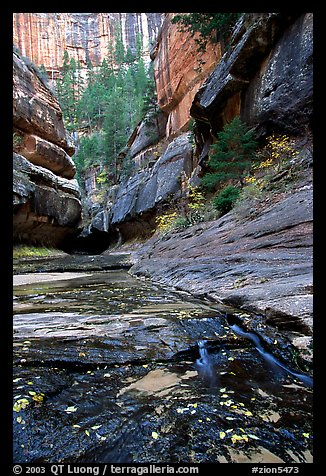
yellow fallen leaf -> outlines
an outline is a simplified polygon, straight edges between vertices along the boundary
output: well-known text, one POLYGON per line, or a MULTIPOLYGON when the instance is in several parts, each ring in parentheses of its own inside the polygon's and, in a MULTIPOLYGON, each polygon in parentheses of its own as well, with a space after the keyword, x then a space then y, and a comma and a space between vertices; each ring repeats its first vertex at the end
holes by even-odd
POLYGON ((75 428, 81 428, 81 426, 77 424, 71 425, 75 428))
POLYGON ((224 439, 226 435, 226 433, 222 431, 221 430, 219 434, 220 438, 220 439, 224 439))
POLYGON ((29 391, 28 393, 31 395, 36 395, 36 392, 34 391, 29 391))
POLYGON ((221 388, 218 390, 222 393, 226 392, 226 388, 221 388))
POLYGON ((239 405, 243 407, 244 407, 244 404, 241 402, 239 402, 239 405))
POLYGON ((143 368, 147 368, 148 366, 148 364, 146 364, 142 365, 143 368))
POLYGON ((79 355, 79 357, 86 357, 86 354, 84 352, 80 352, 79 355))
POLYGON ((236 443, 237 441, 241 441, 242 439, 242 437, 236 434, 235 434, 231 436, 232 443, 236 443))
POLYGON ((243 413, 247 416, 252 416, 253 415, 251 411, 247 411, 243 413))
POLYGON ((229 408, 235 409, 239 408, 236 406, 238 405, 231 405, 231 407, 229 408))
POLYGON ((274 344, 276 345, 278 342, 276 338, 273 343, 274 344))
POLYGON ((68 413, 76 412, 77 411, 77 407, 75 406, 69 406, 64 410, 68 413))
POLYGON ((90 434, 89 430, 85 430, 85 433, 89 438, 90 434))
POLYGON ((228 396, 228 394, 225 394, 225 393, 221 395, 221 398, 227 398, 228 396))
POLYGON ((33 385, 33 383, 34 382, 30 381, 26 383, 29 385, 33 385))
POLYGON ((197 408, 198 404, 196 403, 192 405, 194 406, 192 407, 197 408))
POLYGON ((210 421, 212 420, 208 417, 206 417, 206 421, 210 421))
POLYGON ((302 434, 305 438, 309 438, 310 437, 310 433, 302 433, 302 434))
POLYGON ((21 378, 17 378, 13 380, 13 383, 17 383, 19 381, 23 379, 21 378))
POLYGON ((159 435, 158 434, 157 432, 153 431, 151 435, 153 437, 151 438, 157 439, 159 435))
POLYGON ((33 396, 32 395, 32 399, 37 402, 39 402, 39 403, 43 401, 43 396, 41 394, 37 394, 33 396))
POLYGON ((96 426, 92 426, 91 429, 95 430, 99 429, 102 425, 94 425, 96 426))
POLYGON ((229 357, 228 360, 231 361, 235 360, 234 357, 229 357))

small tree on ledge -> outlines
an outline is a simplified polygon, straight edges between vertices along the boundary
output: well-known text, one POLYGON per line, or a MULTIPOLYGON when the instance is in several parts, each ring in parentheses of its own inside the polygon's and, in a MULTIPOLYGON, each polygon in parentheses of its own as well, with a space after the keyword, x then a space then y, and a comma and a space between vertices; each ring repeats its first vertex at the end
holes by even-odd
POLYGON ((255 154, 258 144, 254 139, 253 132, 249 130, 248 126, 237 115, 229 124, 225 125, 223 130, 217 134, 218 141, 211 146, 209 165, 211 171, 206 173, 202 180, 202 185, 210 191, 214 191, 218 185, 232 181, 239 181, 242 187, 247 170, 251 168, 253 160, 255 159, 255 154))

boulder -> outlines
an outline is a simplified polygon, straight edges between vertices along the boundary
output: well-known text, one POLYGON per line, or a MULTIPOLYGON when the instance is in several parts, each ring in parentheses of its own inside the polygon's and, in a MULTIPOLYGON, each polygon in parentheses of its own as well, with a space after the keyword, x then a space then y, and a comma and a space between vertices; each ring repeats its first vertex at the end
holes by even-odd
POLYGON ((70 179, 74 178, 76 170, 74 163, 65 150, 58 146, 33 134, 25 134, 23 137, 22 142, 19 146, 17 152, 26 158, 35 165, 39 165, 48 169, 55 173, 57 175, 70 179))
POLYGON ((35 166, 22 156, 14 153, 13 158, 13 237, 15 241, 19 241, 37 244, 45 244, 49 246, 60 246, 69 235, 73 234, 80 224, 81 210, 79 187, 75 179, 69 180, 58 176, 43 167, 35 166))

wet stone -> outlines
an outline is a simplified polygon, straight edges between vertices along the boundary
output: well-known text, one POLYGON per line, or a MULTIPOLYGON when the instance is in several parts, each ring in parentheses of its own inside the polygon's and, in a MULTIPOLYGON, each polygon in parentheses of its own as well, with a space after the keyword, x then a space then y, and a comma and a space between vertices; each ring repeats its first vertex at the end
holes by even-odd
POLYGON ((14 289, 14 460, 18 463, 86 463, 119 463, 284 462, 312 462, 312 391, 292 375, 266 361, 249 340, 236 335, 228 325, 223 310, 131 277, 125 270, 82 273, 60 279, 17 285, 14 289))

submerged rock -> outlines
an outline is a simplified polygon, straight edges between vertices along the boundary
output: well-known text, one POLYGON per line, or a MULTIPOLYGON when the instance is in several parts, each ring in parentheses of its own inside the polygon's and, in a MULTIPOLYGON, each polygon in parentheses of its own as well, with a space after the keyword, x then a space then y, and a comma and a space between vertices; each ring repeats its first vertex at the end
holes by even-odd
POLYGON ((14 316, 14 463, 177 463, 264 462, 306 463, 312 461, 312 447, 311 390, 282 370, 270 366, 255 349, 250 340, 237 337, 228 325, 223 309, 139 280, 121 271, 91 273, 83 271, 80 275, 64 274, 61 280, 51 281, 51 274, 44 281, 33 274, 33 282, 15 285, 14 316), (199 369, 198 360, 203 357, 202 348, 207 351, 199 369), (209 373, 203 367, 209 362, 209 373))

